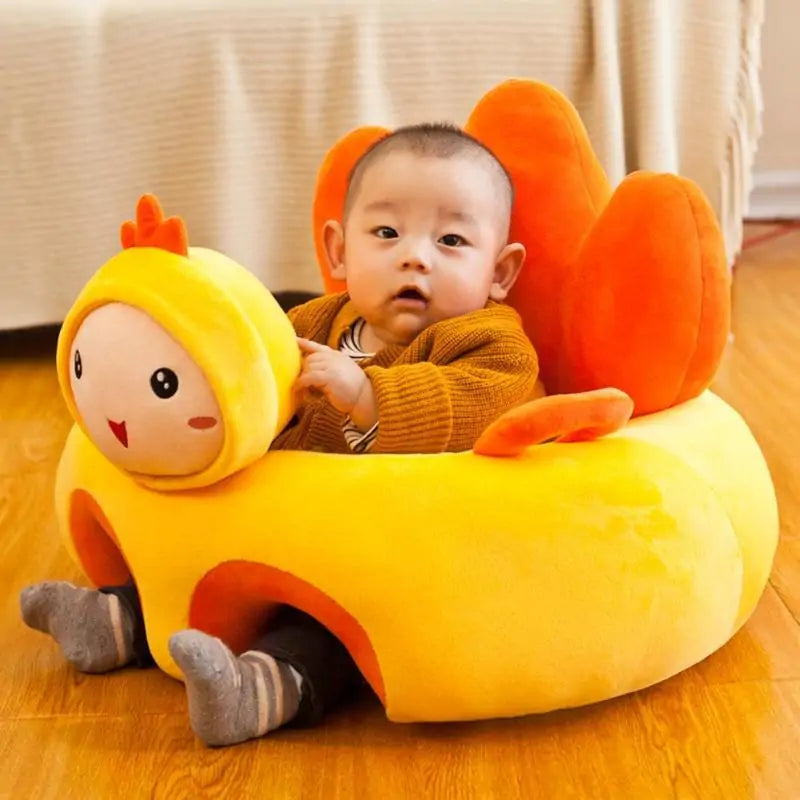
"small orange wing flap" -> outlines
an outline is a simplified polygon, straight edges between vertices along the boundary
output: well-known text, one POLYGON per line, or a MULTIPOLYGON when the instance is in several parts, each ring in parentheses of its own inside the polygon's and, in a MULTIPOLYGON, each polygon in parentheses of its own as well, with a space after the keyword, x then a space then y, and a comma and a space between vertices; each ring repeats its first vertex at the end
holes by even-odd
POLYGON ((534 400, 512 409, 487 427, 476 443, 473 451, 480 455, 513 457, 522 453, 527 447, 549 441, 568 442, 590 441, 621 429, 630 420, 634 407, 632 399, 622 391, 612 388, 605 388, 582 393, 554 395, 534 400))

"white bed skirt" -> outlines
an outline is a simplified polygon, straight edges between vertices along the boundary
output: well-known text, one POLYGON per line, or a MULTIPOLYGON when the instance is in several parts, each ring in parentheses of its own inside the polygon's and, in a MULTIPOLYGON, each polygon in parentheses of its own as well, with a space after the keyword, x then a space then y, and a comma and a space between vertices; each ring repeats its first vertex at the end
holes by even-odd
POLYGON ((567 94, 579 109, 613 184, 638 167, 677 172, 695 179, 707 193, 723 224, 730 258, 738 251, 754 152, 760 129, 759 42, 764 0, 497 0, 372 0, 177 0, 171 6, 161 0, 10 0, 0 5, 0 329, 60 322, 84 282, 118 247, 118 229, 143 191, 157 192, 168 212, 184 215, 192 243, 222 250, 251 269, 272 290, 321 290, 311 239, 310 210, 315 173, 326 149, 345 131, 363 123, 394 125, 426 120, 464 121, 475 101, 493 85, 511 76, 544 80, 567 94))

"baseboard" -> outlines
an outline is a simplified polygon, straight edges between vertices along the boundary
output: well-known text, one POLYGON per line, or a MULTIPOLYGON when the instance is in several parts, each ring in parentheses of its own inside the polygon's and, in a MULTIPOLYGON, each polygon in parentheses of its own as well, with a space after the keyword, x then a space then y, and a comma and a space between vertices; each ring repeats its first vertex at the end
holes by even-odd
POLYGON ((749 208, 746 218, 754 220, 775 219, 800 219, 800 170, 764 170, 753 172, 753 188, 749 200, 749 208))

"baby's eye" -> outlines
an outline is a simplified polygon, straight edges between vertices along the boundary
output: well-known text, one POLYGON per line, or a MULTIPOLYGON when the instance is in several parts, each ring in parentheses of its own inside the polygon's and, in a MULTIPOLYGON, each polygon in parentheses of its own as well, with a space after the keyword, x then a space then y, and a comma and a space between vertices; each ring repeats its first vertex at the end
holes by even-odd
POLYGON ((374 229, 373 232, 378 238, 387 239, 397 238, 398 235, 396 230, 388 226, 381 226, 374 229))
POLYGON ((462 246, 467 244, 466 240, 461 236, 457 234, 447 234, 442 236, 439 241, 443 244, 448 247, 457 247, 462 246))
POLYGON ((82 362, 81 356, 79 350, 76 350, 74 356, 74 373, 77 379, 81 379, 83 371, 82 362))
POLYGON ((167 399, 174 396, 178 389, 178 378, 174 371, 165 367, 157 369, 151 376, 150 383, 152 390, 156 396, 162 399, 167 399))

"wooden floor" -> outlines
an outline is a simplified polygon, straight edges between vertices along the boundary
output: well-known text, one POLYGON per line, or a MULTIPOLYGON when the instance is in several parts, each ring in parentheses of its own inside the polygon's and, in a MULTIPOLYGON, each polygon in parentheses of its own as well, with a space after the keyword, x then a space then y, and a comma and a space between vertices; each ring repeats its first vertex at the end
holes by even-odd
MULTIPOLYGON (((404 726, 388 723, 370 699, 314 731, 285 733, 239 747, 213 751, 198 744, 188 727, 183 687, 156 671, 129 671, 102 677, 81 676, 66 666, 52 643, 19 622, 18 594, 23 585, 47 578, 82 579, 57 542, 51 498, 55 466, 69 423, 58 391, 53 365, 53 333, 0 336, 0 709, 0 797, 14 800, 214 797, 237 798, 560 798, 702 798, 796 800, 800 795, 800 472, 800 231, 748 247, 735 271, 733 341, 714 388, 745 416, 765 453, 777 487, 782 517, 782 539, 771 582, 754 617, 727 646, 695 668, 648 691, 589 708, 542 717, 470 725, 404 726)), ((749 227, 748 236, 761 235, 761 228, 749 227)))

